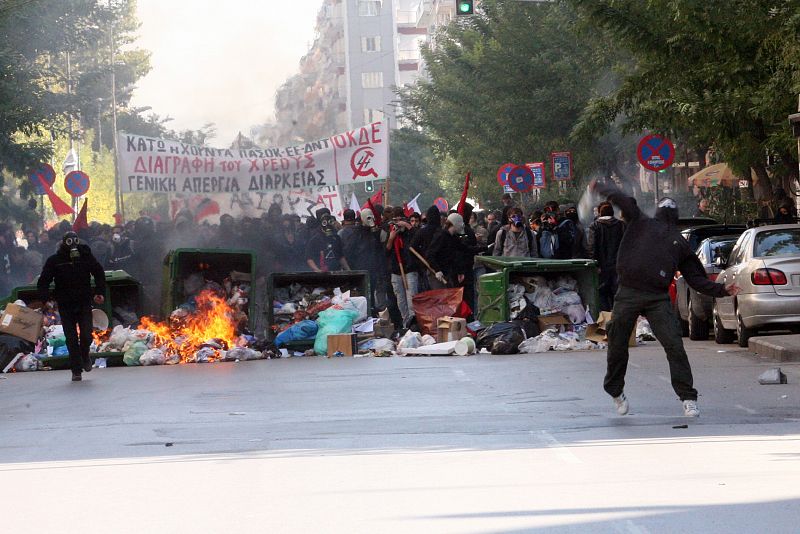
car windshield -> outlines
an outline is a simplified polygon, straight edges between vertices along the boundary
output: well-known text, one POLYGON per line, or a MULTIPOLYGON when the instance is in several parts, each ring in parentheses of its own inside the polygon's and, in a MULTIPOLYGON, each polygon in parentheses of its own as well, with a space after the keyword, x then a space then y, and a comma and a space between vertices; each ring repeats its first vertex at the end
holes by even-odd
POLYGON ((755 252, 754 257, 793 255, 800 255, 800 228, 796 229, 790 229, 766 231, 758 233, 756 239, 755 252))
POLYGON ((736 242, 736 238, 735 240, 713 241, 709 243, 712 258, 716 258, 717 256, 721 256, 727 258, 736 242))

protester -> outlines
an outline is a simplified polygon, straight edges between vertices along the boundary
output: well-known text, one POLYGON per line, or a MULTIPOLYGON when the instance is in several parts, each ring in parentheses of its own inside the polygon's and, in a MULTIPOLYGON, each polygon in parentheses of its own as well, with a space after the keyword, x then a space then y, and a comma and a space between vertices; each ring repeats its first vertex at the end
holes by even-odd
POLYGON ((446 219, 443 231, 436 234, 433 241, 427 251, 426 259, 435 272, 435 279, 439 284, 437 288, 462 286, 466 275, 465 267, 467 263, 463 257, 464 251, 457 236, 464 233, 464 224, 463 217, 455 212, 446 219))
POLYGON ((391 278, 391 284, 404 327, 408 325, 414 313, 412 298, 419 292, 419 262, 409 250, 414 234, 417 230, 406 220, 402 207, 394 208, 390 231, 386 245, 387 254, 389 259, 391 278))
POLYGON ((525 223, 522 210, 515 207, 508 212, 509 223, 498 231, 495 240, 492 255, 495 256, 518 257, 539 257, 536 239, 533 233, 525 223))
POLYGON ((608 336, 607 372, 604 381, 604 389, 612 397, 618 413, 623 416, 629 412, 629 403, 624 393, 625 377, 629 355, 627 342, 640 314, 646 317, 655 336, 664 348, 668 359, 673 389, 683 403, 684 416, 699 417, 697 402, 698 392, 694 389, 691 367, 684 348, 680 330, 668 294, 668 289, 676 269, 680 270, 687 283, 698 292, 716 297, 738 294, 739 288, 734 285, 727 287, 710 281, 696 256, 674 226, 662 221, 677 220, 678 212, 676 202, 667 198, 659 202, 655 219, 648 217, 640 211, 634 199, 626 195, 612 185, 601 185, 593 180, 589 187, 605 196, 620 209, 627 228, 620 243, 617 265, 619 288, 615 298, 608 336))
POLYGON ((504 193, 501 198, 501 202, 504 208, 509 208, 514 206, 515 204, 511 194, 507 193, 504 193))
POLYGON ((474 233, 478 244, 483 245, 487 245, 488 231, 484 225, 479 223, 477 215, 473 212, 470 218, 470 223, 469 227, 474 233))
POLYGON ((414 229, 418 229, 421 228, 421 216, 418 212, 413 212, 409 218, 409 221, 411 225, 414 229))
POLYGON ((588 247, 585 229, 579 219, 579 216, 577 210, 574 206, 569 206, 564 213, 564 218, 572 222, 574 226, 574 236, 570 258, 584 258, 588 256, 588 247))
POLYGON ((590 258, 597 261, 599 270, 599 286, 600 310, 611 311, 614 303, 614 296, 617 292, 618 282, 616 263, 620 245, 625 229, 625 224, 614 216, 614 209, 610 202, 602 202, 598 207, 599 217, 589 227, 587 234, 587 246, 590 258))
POLYGON ((103 305, 106 286, 104 269, 93 256, 89 247, 79 242, 77 234, 73 232, 68 232, 63 235, 62 243, 57 253, 48 258, 43 268, 37 284, 40 299, 44 302, 50 301, 50 283, 55 282, 53 295, 57 304, 68 348, 73 381, 81 381, 82 371, 91 372, 92 363, 89 351, 92 340, 92 303, 103 305), (94 280, 94 289, 91 285, 90 277, 94 280))
MULTIPOLYGON (((426 211, 426 223, 415 235, 411 243, 411 247, 422 256, 426 258, 429 256, 429 250, 433 242, 440 234, 444 233, 441 224, 441 215, 437 206, 430 206, 426 211)), ((424 289, 438 289, 444 287, 444 284, 435 277, 429 270, 424 278, 424 289)))
POLYGON ((306 261, 311 270, 317 272, 330 272, 342 270, 350 270, 350 266, 343 254, 341 238, 336 234, 334 217, 329 214, 323 214, 320 219, 320 231, 315 233, 310 240, 306 248, 306 261))

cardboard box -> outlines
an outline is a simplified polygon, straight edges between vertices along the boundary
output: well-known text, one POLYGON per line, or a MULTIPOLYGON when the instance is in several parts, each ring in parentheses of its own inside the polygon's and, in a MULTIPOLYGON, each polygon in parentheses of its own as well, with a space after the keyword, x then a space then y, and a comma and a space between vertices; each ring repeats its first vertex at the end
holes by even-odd
POLYGON ((384 321, 382 318, 375 323, 373 327, 373 331, 374 337, 379 338, 390 338, 394 332, 394 327, 391 321, 384 321))
POLYGON ((573 325, 569 318, 562 314, 555 314, 548 316, 540 316, 537 318, 540 331, 544 331, 551 327, 556 326, 572 327, 573 325))
POLYGON ((357 335, 353 333, 348 334, 329 334, 327 337, 327 356, 332 357, 336 352, 340 352, 347 356, 352 356, 357 353, 357 335))
MULTIPOLYGON (((608 323, 612 318, 612 313, 607 311, 602 311, 599 315, 596 323, 587 326, 586 335, 586 339, 598 342, 608 342, 607 331, 608 323)), ((636 329, 634 324, 629 340, 629 347, 633 347, 636 346, 636 329)))
POLYGON ((6 306, 5 310, 0 318, 0 332, 18 337, 30 342, 35 343, 42 334, 43 320, 43 315, 39 312, 26 307, 11 303, 6 306))
POLYGON ((466 319, 446 316, 438 318, 437 324, 437 343, 444 343, 450 341, 457 341, 468 335, 466 327, 466 319))

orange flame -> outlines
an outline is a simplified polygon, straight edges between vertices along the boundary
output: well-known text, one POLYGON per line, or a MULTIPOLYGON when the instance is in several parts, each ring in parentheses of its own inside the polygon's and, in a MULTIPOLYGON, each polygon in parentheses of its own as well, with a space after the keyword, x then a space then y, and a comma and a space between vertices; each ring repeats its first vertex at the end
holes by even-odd
MULTIPOLYGON (((225 348, 233 347, 236 336, 234 319, 235 312, 222 297, 209 290, 204 290, 197 295, 196 300, 197 309, 182 320, 172 320, 168 322, 157 322, 148 317, 141 317, 141 327, 155 334, 155 345, 163 349, 167 355, 179 355, 181 364, 193 360, 195 354, 203 344, 213 339, 222 340, 225 348)), ((219 359, 219 352, 215 350, 213 359, 219 359)))

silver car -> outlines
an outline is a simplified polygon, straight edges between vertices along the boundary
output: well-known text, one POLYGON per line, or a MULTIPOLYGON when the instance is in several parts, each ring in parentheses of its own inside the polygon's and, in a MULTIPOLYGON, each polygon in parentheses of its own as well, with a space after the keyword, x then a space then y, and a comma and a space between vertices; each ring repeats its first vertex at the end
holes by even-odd
POLYGON ((713 314, 714 337, 717 343, 732 343, 735 335, 740 346, 746 347, 750 337, 760 330, 800 330, 800 224, 763 226, 749 229, 739 237, 727 261, 723 258, 718 259, 718 265, 725 268, 717 277, 717 281, 726 285, 735 284, 742 289, 737 296, 714 299, 713 314))

